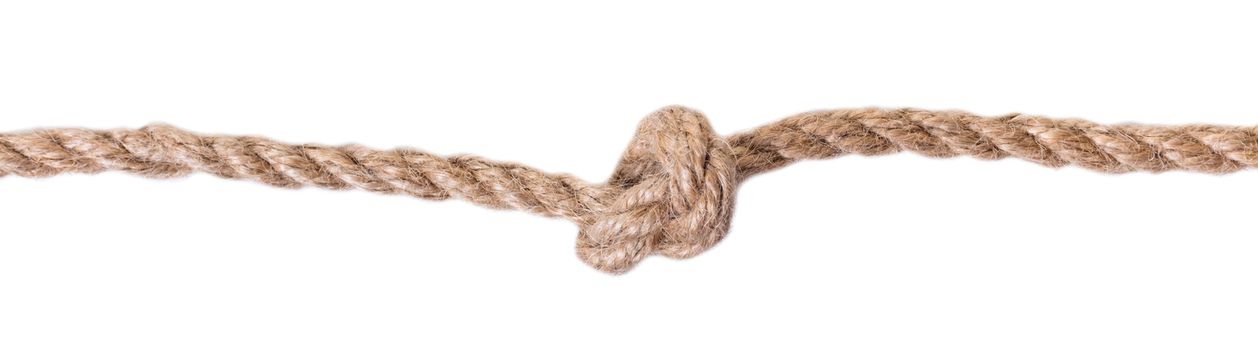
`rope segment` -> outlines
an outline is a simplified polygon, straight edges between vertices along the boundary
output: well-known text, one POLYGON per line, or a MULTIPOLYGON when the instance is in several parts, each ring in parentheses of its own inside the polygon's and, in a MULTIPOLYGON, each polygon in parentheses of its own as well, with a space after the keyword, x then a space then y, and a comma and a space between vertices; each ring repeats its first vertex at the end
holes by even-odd
POLYGON ((1020 158, 1051 167, 1072 165, 1109 173, 1180 170, 1221 174, 1258 166, 1258 128, 1199 125, 1178 126, 1102 125, 1079 120, 1065 120, 1019 115, 982 117, 963 112, 865 108, 808 112, 727 137, 717 136, 702 113, 683 107, 670 105, 645 117, 611 178, 606 183, 588 183, 568 175, 544 172, 527 166, 464 155, 444 157, 412 149, 376 150, 358 146, 291 145, 257 137, 200 135, 165 125, 106 131, 66 128, 0 134, 0 176, 46 177, 64 173, 95 173, 108 170, 123 171, 153 178, 181 177, 195 171, 233 179, 247 179, 283 188, 310 186, 332 189, 357 188, 379 193, 400 194, 435 200, 458 198, 488 207, 517 209, 545 216, 566 218, 579 225, 577 255, 592 267, 611 273, 624 273, 645 257, 654 254, 683 259, 703 252, 720 241, 727 232, 737 186, 745 178, 801 160, 831 158, 849 154, 872 156, 908 151, 932 157, 970 156, 982 159, 1020 158))

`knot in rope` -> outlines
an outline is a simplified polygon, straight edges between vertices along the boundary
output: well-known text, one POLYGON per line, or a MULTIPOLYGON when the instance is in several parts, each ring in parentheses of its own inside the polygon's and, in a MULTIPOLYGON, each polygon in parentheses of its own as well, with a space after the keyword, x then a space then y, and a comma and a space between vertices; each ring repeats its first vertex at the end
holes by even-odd
POLYGON ((607 185, 610 193, 604 207, 597 210, 581 226, 577 244, 578 256, 588 264, 603 271, 618 273, 627 271, 646 256, 657 254, 675 258, 687 258, 703 252, 720 241, 728 230, 737 178, 735 158, 730 145, 713 131, 705 117, 700 112, 672 105, 647 116, 640 124, 635 135, 607 185))

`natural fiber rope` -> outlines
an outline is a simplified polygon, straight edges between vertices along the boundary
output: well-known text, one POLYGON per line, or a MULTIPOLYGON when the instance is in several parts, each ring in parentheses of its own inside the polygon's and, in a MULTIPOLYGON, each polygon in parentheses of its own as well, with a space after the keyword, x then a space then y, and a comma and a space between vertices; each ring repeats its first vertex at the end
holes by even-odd
POLYGON ((0 175, 43 177, 69 172, 84 173, 117 170, 163 179, 200 171, 228 178, 247 178, 275 186, 293 188, 308 185, 334 189, 357 188, 383 193, 403 193, 426 199, 460 198, 483 206, 514 209, 570 219, 580 225, 577 254, 590 265, 607 272, 622 273, 652 253, 678 258, 692 257, 717 243, 727 232, 736 189, 741 179, 803 159, 823 159, 847 154, 878 155, 906 150, 933 157, 968 155, 983 159, 998 159, 1011 156, 1054 167, 1070 164, 1105 172, 1185 170, 1212 173, 1226 173, 1258 165, 1258 131, 1254 127, 1101 125, 1079 120, 1058 120, 1018 115, 989 118, 953 111, 940 112, 909 109, 857 109, 808 112, 723 139, 714 133, 702 113, 672 105, 649 115, 642 123, 609 182, 594 185, 566 175, 543 172, 529 167, 468 156, 442 157, 415 150, 375 150, 357 146, 290 145, 256 137, 198 135, 169 126, 153 125, 137 130, 100 131, 69 128, 0 134, 0 175))

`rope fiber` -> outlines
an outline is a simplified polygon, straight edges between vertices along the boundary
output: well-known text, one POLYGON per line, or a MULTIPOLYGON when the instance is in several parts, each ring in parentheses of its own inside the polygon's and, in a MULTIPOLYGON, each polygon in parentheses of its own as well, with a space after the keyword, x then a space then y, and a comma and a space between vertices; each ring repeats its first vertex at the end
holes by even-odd
POLYGON ((1109 173, 1180 170, 1220 174, 1258 166, 1258 128, 1199 125, 1178 126, 1102 125, 1080 120, 1065 120, 1019 115, 982 117, 963 112, 865 108, 807 112, 724 138, 717 136, 702 113, 683 107, 670 105, 645 117, 607 183, 588 183, 568 175, 544 172, 527 166, 464 155, 444 157, 410 149, 376 150, 358 146, 291 145, 257 137, 199 135, 166 125, 108 131, 62 128, 0 134, 0 176, 46 177, 63 173, 95 173, 108 170, 123 171, 153 178, 172 178, 198 171, 233 179, 248 179, 283 188, 311 186, 333 189, 357 188, 380 193, 399 193, 432 200, 459 198, 487 207, 516 209, 551 217, 567 218, 578 225, 577 254, 583 261, 604 272, 624 273, 650 254, 687 259, 718 243, 727 233, 736 190, 742 179, 801 160, 830 158, 850 154, 879 155, 908 151, 932 157, 970 156, 982 159, 1020 158, 1051 167, 1071 165, 1109 173))

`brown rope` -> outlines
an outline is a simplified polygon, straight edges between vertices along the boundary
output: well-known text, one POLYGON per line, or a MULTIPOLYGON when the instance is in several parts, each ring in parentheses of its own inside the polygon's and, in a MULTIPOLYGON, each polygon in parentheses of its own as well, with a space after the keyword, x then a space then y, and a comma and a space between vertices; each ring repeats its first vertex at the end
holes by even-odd
POLYGON ((717 243, 727 232, 736 189, 741 179, 803 159, 831 158, 847 154, 880 155, 906 150, 933 157, 972 156, 983 159, 998 159, 1011 156, 1054 167, 1070 164, 1105 172, 1185 170, 1212 173, 1226 173, 1258 165, 1258 131, 1254 127, 1101 125, 1079 120, 1057 120, 1020 115, 986 118, 955 111, 938 112, 909 109, 849 109, 805 113, 723 139, 714 133, 702 113, 672 105, 645 117, 609 182, 593 185, 567 175, 547 173, 522 165, 493 161, 471 156, 442 157, 415 150, 375 150, 357 146, 290 145, 256 137, 203 136, 160 124, 133 130, 100 131, 69 128, 0 134, 0 176, 45 177, 67 172, 84 173, 117 170, 163 179, 200 171, 228 178, 247 178, 280 187, 293 188, 308 185, 333 189, 359 188, 379 193, 403 193, 426 199, 461 198, 483 206, 514 209, 570 219, 580 226, 576 251, 584 261, 601 270, 621 274, 652 253, 678 258, 692 257, 717 243))

